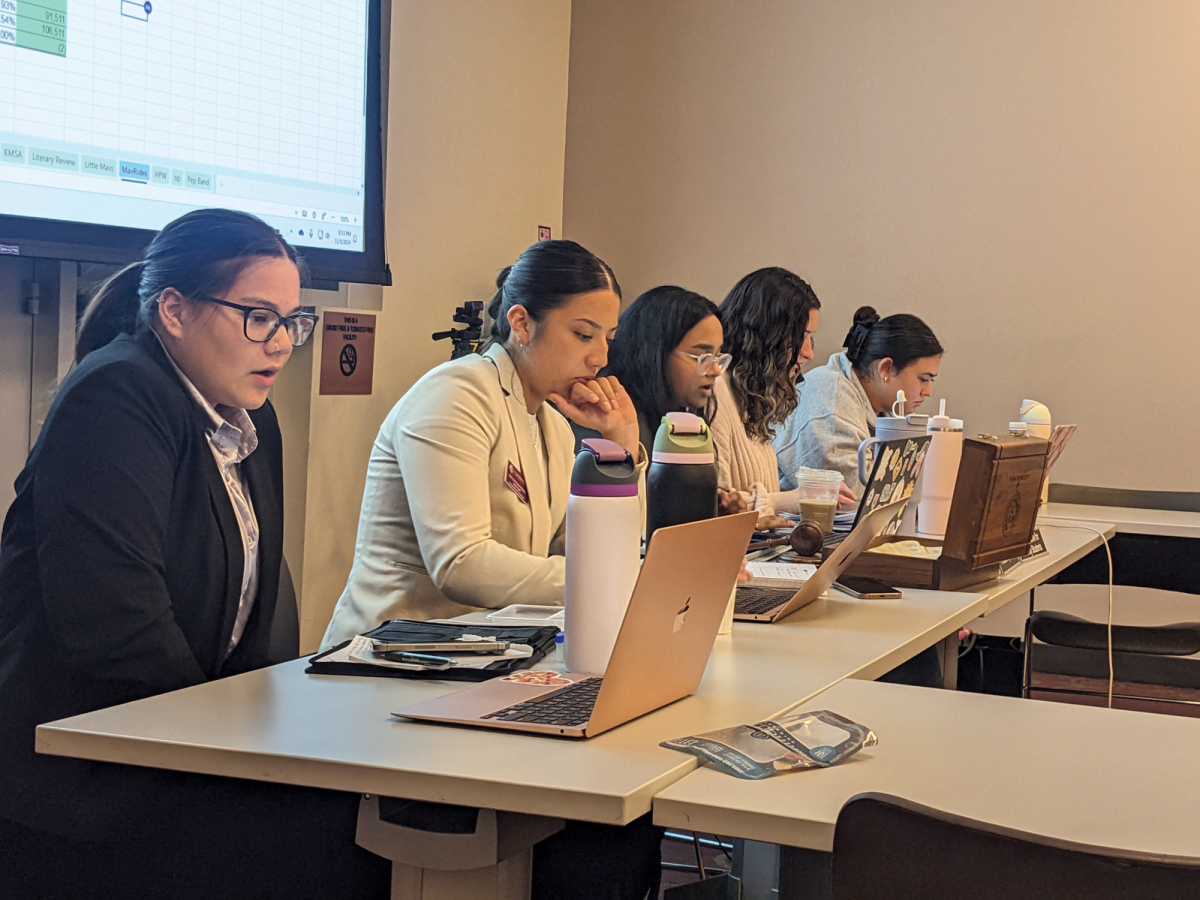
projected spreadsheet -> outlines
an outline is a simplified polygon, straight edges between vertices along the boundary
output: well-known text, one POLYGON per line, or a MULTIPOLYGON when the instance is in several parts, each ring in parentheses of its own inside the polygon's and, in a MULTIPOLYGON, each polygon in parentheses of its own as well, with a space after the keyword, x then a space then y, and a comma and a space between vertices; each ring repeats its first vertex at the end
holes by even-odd
POLYGON ((366 0, 153 0, 0 0, 0 213, 156 229, 188 209, 212 205, 242 209, 262 216, 298 245, 361 250, 364 202, 366 0))

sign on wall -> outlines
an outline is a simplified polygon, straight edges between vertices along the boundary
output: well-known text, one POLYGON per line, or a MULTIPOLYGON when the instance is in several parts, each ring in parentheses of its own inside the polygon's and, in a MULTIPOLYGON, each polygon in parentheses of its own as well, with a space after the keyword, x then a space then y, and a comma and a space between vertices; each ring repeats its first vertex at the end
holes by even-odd
POLYGON ((372 393, 376 316, 372 314, 325 311, 322 315, 322 344, 319 394, 324 395, 363 395, 372 393))

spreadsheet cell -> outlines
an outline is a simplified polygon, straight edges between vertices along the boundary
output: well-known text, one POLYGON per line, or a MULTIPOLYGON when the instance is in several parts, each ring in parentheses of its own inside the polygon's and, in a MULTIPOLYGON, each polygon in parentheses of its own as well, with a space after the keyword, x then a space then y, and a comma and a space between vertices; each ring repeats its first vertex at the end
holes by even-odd
POLYGON ((0 44, 50 54, 61 57, 66 55, 67 42, 67 0, 0 0, 0 44))

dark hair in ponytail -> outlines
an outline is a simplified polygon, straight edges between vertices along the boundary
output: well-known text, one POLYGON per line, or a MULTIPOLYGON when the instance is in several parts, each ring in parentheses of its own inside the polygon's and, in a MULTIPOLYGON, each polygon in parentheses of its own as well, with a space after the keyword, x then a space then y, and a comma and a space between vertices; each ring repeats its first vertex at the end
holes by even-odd
POLYGON ((944 351, 931 329, 918 317, 910 314, 896 314, 881 319, 872 307, 864 306, 856 311, 853 325, 844 342, 847 357, 856 371, 865 376, 872 362, 889 357, 898 372, 919 359, 943 355, 944 351))
POLYGON ((575 242, 567 240, 548 240, 536 243, 525 250, 514 264, 503 269, 496 279, 497 290, 488 306, 488 314, 492 321, 490 342, 507 342, 512 331, 506 315, 515 304, 524 307, 534 321, 539 321, 545 313, 561 305, 571 296, 610 288, 619 298, 622 292, 610 267, 601 259, 575 242))
MULTIPOLYGON (((670 381, 669 368, 670 357, 690 330, 710 316, 721 318, 720 309, 705 297, 677 286, 659 286, 644 292, 622 313, 609 353, 609 362, 602 374, 615 375, 627 391, 636 408, 655 429, 665 413, 680 409, 670 381)), ((717 401, 711 397, 707 409, 700 412, 710 422, 717 401)))
POLYGON ((148 245, 142 260, 128 265, 104 282, 90 300, 81 318, 77 331, 75 359, 77 363, 92 351, 102 347, 123 333, 132 334, 139 325, 152 326, 156 318, 159 299, 165 289, 174 288, 186 297, 219 294, 229 289, 248 265, 263 258, 286 258, 298 266, 302 279, 306 272, 297 251, 273 228, 251 214, 225 209, 203 209, 189 212, 165 226, 148 245))

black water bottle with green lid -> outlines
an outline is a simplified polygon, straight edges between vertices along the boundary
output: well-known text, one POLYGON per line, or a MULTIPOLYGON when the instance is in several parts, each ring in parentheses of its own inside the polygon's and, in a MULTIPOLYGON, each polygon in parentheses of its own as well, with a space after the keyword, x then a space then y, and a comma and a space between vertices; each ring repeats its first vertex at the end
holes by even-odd
POLYGON ((717 476, 712 439, 707 423, 700 416, 683 412, 671 412, 664 416, 656 436, 647 475, 647 511, 646 534, 647 544, 657 528, 715 517, 718 511, 717 476))

